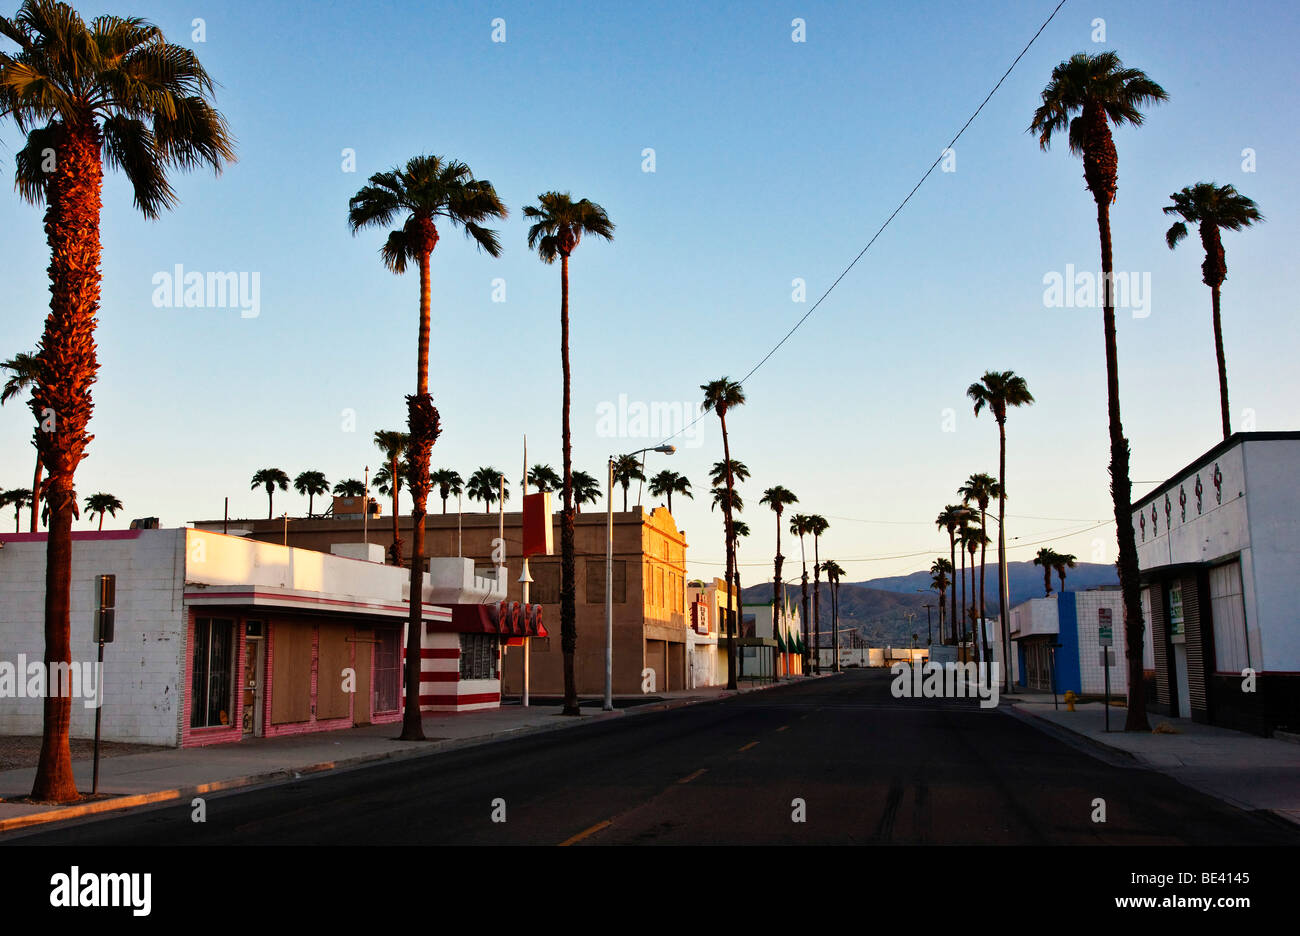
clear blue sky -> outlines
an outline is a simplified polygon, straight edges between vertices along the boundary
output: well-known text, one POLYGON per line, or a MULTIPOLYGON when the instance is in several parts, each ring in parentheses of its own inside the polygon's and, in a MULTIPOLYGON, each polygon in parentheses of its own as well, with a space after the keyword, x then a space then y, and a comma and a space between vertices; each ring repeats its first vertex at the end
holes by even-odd
MULTIPOLYGON (((77 8, 144 16, 193 49, 221 84, 217 99, 238 139, 239 162, 222 175, 177 176, 181 207, 155 223, 141 219, 120 176, 105 184, 101 366, 90 454, 78 473, 78 491, 117 493, 130 517, 156 515, 169 525, 220 516, 225 495, 235 516, 264 516, 265 495, 248 487, 257 468, 321 469, 332 482, 380 464, 370 433, 401 426, 414 378, 418 275, 392 276, 378 262, 379 232, 350 236, 346 203, 371 174, 424 151, 459 158, 495 185, 511 210, 496 261, 448 229, 434 254, 431 387, 445 424, 433 461, 467 474, 490 463, 518 479, 521 435, 528 433, 530 461, 560 466, 559 272, 527 252, 522 207, 553 187, 601 202, 617 226, 615 243, 583 243, 572 261, 574 466, 602 476, 605 456, 660 440, 600 437, 595 413, 602 402, 695 402, 706 379, 743 376, 809 306, 791 301, 792 279, 803 277, 811 303, 859 251, 1047 17, 1054 2, 861 4, 480 4, 170 3, 138 0, 77 8), (188 270, 260 273, 261 315, 243 319, 236 309, 155 308, 153 276, 180 264, 188 270), (206 42, 191 42, 193 16, 206 17, 206 42), (791 42, 793 17, 806 20, 806 43, 791 42), (506 20, 506 43, 492 43, 493 17, 506 20), (506 302, 492 302, 493 278, 505 279, 506 302), (656 172, 642 172, 644 147, 655 149, 656 172), (356 172, 342 171, 344 148, 356 150, 356 172), (356 410, 356 431, 343 431, 343 410, 356 410)), ((799 509, 832 518, 821 552, 842 562, 853 581, 925 567, 948 547, 932 520, 971 471, 997 472, 997 432, 990 417, 973 418, 963 390, 986 369, 1012 369, 1026 377, 1039 403, 1010 417, 1009 531, 1025 544, 1083 529, 1110 517, 1101 313, 1043 306, 1045 274, 1099 268, 1095 210, 1078 161, 1061 145, 1043 154, 1025 129, 1053 65, 1077 51, 1112 48, 1171 93, 1141 128, 1118 130, 1119 196, 1112 215, 1117 269, 1151 275, 1150 315, 1120 314, 1121 384, 1137 482, 1159 482, 1217 441, 1220 426, 1209 305, 1195 236, 1171 253, 1163 242, 1169 193, 1201 179, 1230 182, 1259 202, 1268 223, 1225 239, 1229 275, 1222 298, 1234 422, 1251 408, 1258 430, 1300 426, 1299 325, 1294 309, 1300 134, 1295 98, 1300 13, 1293 3, 1178 2, 1129 4, 1069 0, 957 146, 955 173, 935 173, 828 301, 745 386, 749 402, 729 419, 733 455, 749 464, 745 581, 770 575, 774 519, 757 504, 764 487, 783 483, 800 497, 799 509), (1106 19, 1106 43, 1091 41, 1095 17, 1106 19), (1256 172, 1241 171, 1244 148, 1256 150, 1256 172), (944 409, 955 410, 955 431, 943 432, 944 409)), ((0 356, 35 347, 48 301, 42 214, 11 195, 0 203, 5 280, 0 356)), ((691 574, 721 573, 722 528, 706 497, 708 465, 722 456, 715 417, 695 442, 649 463, 687 473, 700 493, 676 513, 688 536, 691 574)), ((0 488, 30 485, 29 410, 13 403, 0 412, 0 488)), ((1086 560, 1114 561, 1113 525, 1052 542, 1086 560)), ((17 133, 2 128, 0 156, 10 174, 17 133)), ((305 500, 291 492, 276 502, 305 513, 305 500)))

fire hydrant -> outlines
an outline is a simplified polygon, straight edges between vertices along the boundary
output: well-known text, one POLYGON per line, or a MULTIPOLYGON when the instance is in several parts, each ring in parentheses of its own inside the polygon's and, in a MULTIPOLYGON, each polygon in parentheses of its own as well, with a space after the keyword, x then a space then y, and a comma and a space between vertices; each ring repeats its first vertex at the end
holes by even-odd
POLYGON ((1069 690, 1064 694, 1064 699, 1067 707, 1067 711, 1075 712, 1075 702, 1077 701, 1078 697, 1073 690, 1069 690))

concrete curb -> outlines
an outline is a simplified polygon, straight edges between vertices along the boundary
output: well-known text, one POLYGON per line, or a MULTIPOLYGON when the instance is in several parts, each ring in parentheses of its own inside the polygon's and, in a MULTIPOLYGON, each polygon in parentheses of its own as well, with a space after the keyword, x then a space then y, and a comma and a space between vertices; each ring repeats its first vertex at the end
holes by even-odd
POLYGON ((381 752, 316 763, 299 768, 281 768, 267 772, 171 789, 128 795, 63 807, 0 820, 0 835, 33 826, 73 820, 94 815, 172 802, 209 794, 297 779, 310 775, 388 761, 407 760, 490 743, 604 722, 610 719, 666 711, 693 705, 726 701, 753 692, 799 684, 788 682, 755 686, 710 698, 689 698, 629 707, 601 713, 597 717, 559 719, 553 724, 526 725, 466 738, 434 741, 416 749, 381 752))

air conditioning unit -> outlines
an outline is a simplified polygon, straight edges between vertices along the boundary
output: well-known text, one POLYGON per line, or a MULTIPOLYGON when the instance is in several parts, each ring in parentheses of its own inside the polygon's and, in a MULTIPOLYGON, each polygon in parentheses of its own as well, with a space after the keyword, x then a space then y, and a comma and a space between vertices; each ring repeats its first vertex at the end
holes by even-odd
POLYGON ((159 517, 147 517, 134 519, 130 523, 129 529, 133 530, 140 529, 159 529, 159 517))

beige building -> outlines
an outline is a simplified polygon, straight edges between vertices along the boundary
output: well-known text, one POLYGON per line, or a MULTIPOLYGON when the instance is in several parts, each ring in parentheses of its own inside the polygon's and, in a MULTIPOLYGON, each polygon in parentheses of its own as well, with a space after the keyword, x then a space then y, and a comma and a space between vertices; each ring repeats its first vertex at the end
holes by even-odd
MULTIPOLYGON (((649 511, 639 508, 613 514, 613 689, 616 694, 638 694, 651 684, 655 692, 686 688, 689 683, 685 553, 687 545, 671 514, 662 506, 649 511)), ((589 695, 604 692, 604 620, 607 517, 603 510, 575 516, 576 644, 574 666, 578 692, 589 695)), ((466 556, 475 560, 477 574, 494 574, 493 550, 503 523, 509 601, 521 601, 521 513, 430 514, 426 519, 426 557, 466 556)), ((550 697, 563 694, 560 606, 560 516, 555 513, 553 530, 555 555, 530 557, 530 603, 541 604, 549 637, 529 640, 529 694, 550 697)), ((387 548, 392 539, 392 517, 362 523, 360 518, 326 518, 229 521, 229 532, 259 540, 327 552, 336 544, 369 542, 387 548)), ((524 647, 509 646, 503 661, 503 695, 521 695, 524 647)), ((404 560, 409 560, 412 540, 411 517, 398 517, 404 560)), ((195 522, 195 528, 221 531, 223 521, 195 522)))

